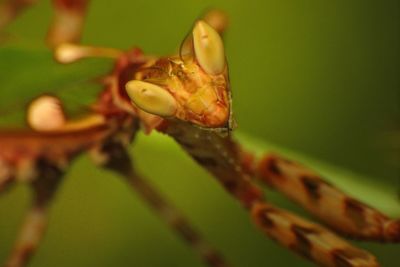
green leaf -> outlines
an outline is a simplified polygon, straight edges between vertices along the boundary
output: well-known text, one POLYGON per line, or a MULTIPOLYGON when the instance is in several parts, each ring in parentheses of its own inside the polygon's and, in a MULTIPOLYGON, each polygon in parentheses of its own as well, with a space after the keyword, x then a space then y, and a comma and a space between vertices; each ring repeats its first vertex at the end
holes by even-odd
POLYGON ((68 65, 62 65, 57 63, 53 58, 51 51, 43 47, 33 47, 18 45, 7 45, 0 48, 0 85, 1 89, 0 106, 0 126, 19 126, 23 124, 26 106, 33 98, 45 93, 56 95, 63 101, 69 114, 73 114, 79 111, 84 106, 89 104, 94 101, 99 91, 101 90, 101 86, 98 80, 101 76, 107 73, 111 65, 109 60, 93 59, 83 61, 68 65))

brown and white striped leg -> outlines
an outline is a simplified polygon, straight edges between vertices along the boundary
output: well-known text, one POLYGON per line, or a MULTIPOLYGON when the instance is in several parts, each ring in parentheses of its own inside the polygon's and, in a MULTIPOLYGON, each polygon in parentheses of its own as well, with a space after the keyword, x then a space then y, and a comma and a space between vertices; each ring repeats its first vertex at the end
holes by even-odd
POLYGON ((53 0, 54 11, 55 13, 47 37, 47 43, 53 47, 63 43, 77 43, 80 39, 83 28, 85 15, 89 0, 53 0))
POLYGON ((336 267, 374 267, 379 266, 373 255, 352 246, 323 227, 309 222, 281 209, 274 207, 266 202, 262 193, 252 179, 251 156, 244 153, 236 143, 228 137, 187 126, 181 122, 166 126, 163 130, 175 138, 179 143, 194 159, 198 163, 210 172, 226 190, 248 210, 251 217, 266 235, 276 240, 285 247, 289 248, 313 261, 321 266, 336 267))
POLYGON ((0 4, 0 31, 4 28, 11 22, 21 13, 27 8, 37 2, 37 0, 6 0, 1 3, 0 4))
MULTIPOLYGON (((254 193, 259 191, 254 183, 246 178, 246 168, 242 168, 242 175, 232 176, 229 180, 225 174, 225 179, 218 179, 231 195, 241 202, 249 211, 255 223, 265 234, 284 246, 314 262, 320 266, 333 267, 375 267, 379 266, 374 256, 363 250, 354 247, 350 244, 330 231, 317 224, 309 222, 289 212, 273 206, 265 201, 259 194, 254 193)), ((218 157, 215 157, 216 161, 212 161, 209 157, 207 162, 202 158, 203 160, 198 161, 211 170, 213 169, 218 176, 223 178, 221 165, 218 164, 218 157), (219 169, 219 173, 215 171, 219 169)), ((227 175, 232 171, 226 171, 227 175)))
POLYGON ((315 262, 320 266, 335 267, 375 267, 379 266, 374 256, 363 250, 354 247, 328 230, 316 224, 307 221, 286 211, 265 203, 255 203, 251 210, 252 216, 256 223, 264 233, 282 245, 315 262))
POLYGON ((215 153, 213 158, 199 157, 194 157, 198 162, 212 171, 219 181, 227 190, 230 194, 242 203, 245 208, 249 210, 252 218, 265 234, 275 240, 282 245, 290 249, 316 263, 320 266, 335 267, 375 267, 379 266, 374 256, 367 252, 354 247, 338 236, 326 229, 314 223, 309 222, 301 218, 286 211, 273 206, 265 201, 262 195, 260 195, 257 187, 248 177, 249 169, 244 165, 236 176, 232 175, 232 169, 225 169, 224 165, 224 161, 219 159, 218 155, 215 153))
POLYGON ((284 246, 314 262, 320 266, 333 267, 375 267, 379 266, 374 256, 367 252, 354 247, 338 236, 323 227, 305 220, 286 211, 273 206, 265 201, 258 194, 252 193, 257 192, 257 188, 250 180, 244 180, 244 175, 231 180, 228 187, 224 180, 219 180, 237 200, 239 200, 249 211, 252 218, 265 234, 284 246), (253 197, 247 198, 240 197, 248 193, 253 197))
POLYGON ((146 180, 141 177, 133 168, 132 161, 123 146, 117 143, 111 143, 104 146, 102 151, 107 155, 108 159, 105 164, 104 167, 118 173, 125 178, 131 187, 142 199, 146 204, 150 206, 155 213, 172 229, 200 256, 207 266, 214 267, 227 267, 231 266, 218 251, 211 246, 180 212, 170 203, 146 180))
POLYGON ((37 165, 38 170, 41 175, 33 181, 31 185, 33 190, 33 197, 32 205, 27 212, 15 243, 9 257, 5 263, 5 267, 22 267, 27 265, 31 257, 35 252, 43 238, 47 226, 48 214, 48 210, 60 181, 63 174, 58 168, 44 162, 42 162, 37 165))
POLYGON ((305 208, 311 213, 319 218, 328 225, 339 232, 354 238, 388 242, 400 242, 400 220, 392 220, 377 210, 351 197, 323 179, 316 173, 297 163, 292 162, 276 155, 268 155, 261 159, 257 168, 257 177, 264 183, 272 187, 285 195, 305 208))

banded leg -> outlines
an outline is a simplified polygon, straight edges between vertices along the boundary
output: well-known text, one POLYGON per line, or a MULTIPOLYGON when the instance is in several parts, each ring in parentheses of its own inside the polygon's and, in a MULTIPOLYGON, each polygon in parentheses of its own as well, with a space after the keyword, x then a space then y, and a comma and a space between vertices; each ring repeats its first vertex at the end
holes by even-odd
POLYGON ((147 181, 140 176, 134 169, 130 158, 123 146, 117 143, 111 143, 103 146, 103 151, 108 157, 105 167, 120 174, 123 178, 124 177, 133 190, 139 195, 146 204, 150 206, 155 213, 172 229, 189 245, 190 245, 207 265, 211 267, 227 267, 232 266, 227 263, 223 256, 203 239, 201 235, 180 212, 170 203, 147 181))
POLYGON ((331 184, 323 180, 319 175, 299 164, 287 160, 281 157, 274 155, 264 156, 258 164, 257 173, 258 178, 264 183, 274 188, 302 206, 325 223, 334 229, 344 234, 355 238, 388 242, 400 242, 400 220, 392 220, 377 210, 349 196, 331 184))
MULTIPOLYGON (((363 250, 354 247, 350 244, 330 231, 317 224, 309 222, 291 213, 273 206, 265 201, 259 194, 253 194, 259 190, 249 179, 246 179, 246 168, 242 168, 241 174, 231 177, 230 181, 218 179, 231 195, 241 202, 249 211, 256 225, 268 236, 284 246, 314 262, 321 266, 334 267, 375 267, 379 266, 374 256, 363 250), (244 198, 241 196, 252 196, 244 198)), ((221 177, 224 170, 220 169, 219 173, 215 172, 215 168, 220 168, 215 160, 214 175, 221 177)), ((206 161, 201 163, 208 165, 208 170, 212 169, 206 161)), ((227 173, 231 172, 231 170, 224 172, 227 173)))
POLYGON ((31 257, 35 252, 43 238, 47 226, 48 214, 48 210, 60 181, 63 174, 58 168, 44 162, 38 163, 38 170, 40 171, 41 175, 33 181, 31 185, 33 190, 34 197, 32 203, 32 205, 25 216, 23 223, 10 255, 5 264, 5 267, 21 267, 27 265, 31 257))
POLYGON ((63 43, 75 43, 79 41, 83 29, 84 19, 89 0, 52 0, 55 12, 53 20, 47 35, 47 43, 53 47, 63 43))
POLYGON ((282 245, 306 257, 321 266, 336 267, 374 267, 379 266, 372 254, 356 248, 328 230, 316 224, 309 222, 281 209, 274 207, 265 201, 263 194, 251 178, 251 158, 241 150, 240 146, 229 137, 203 130, 190 127, 183 123, 170 123, 163 131, 174 137, 185 150, 192 156, 194 160, 210 172, 225 189, 249 211, 251 217, 266 235, 273 238, 282 245))
POLYGON ((0 31, 4 28, 12 21, 21 13, 27 8, 37 2, 37 0, 4 0, 0 5, 0 31))
POLYGON ((265 203, 255 203, 251 210, 252 216, 256 223, 265 234, 284 246, 317 263, 322 266, 333 267, 375 267, 379 266, 374 256, 365 251, 354 247, 328 230, 316 224, 307 221, 288 212, 265 203))
MULTIPOLYGON (((227 176, 232 170, 223 168, 223 160, 218 159, 218 155, 215 153, 212 161, 209 157, 207 161, 195 158, 199 163, 206 167, 217 177, 219 182, 225 187, 230 194, 242 203, 244 207, 248 209, 252 218, 257 226, 268 236, 284 246, 314 262, 321 266, 334 267, 375 267, 379 266, 374 256, 363 250, 354 247, 350 244, 330 231, 317 224, 309 222, 301 218, 286 211, 273 206, 265 201, 258 193, 258 189, 249 178, 245 167, 238 169, 238 174, 227 176), (250 198, 242 196, 251 196, 250 198)), ((201 159, 205 159, 203 154, 201 159)))

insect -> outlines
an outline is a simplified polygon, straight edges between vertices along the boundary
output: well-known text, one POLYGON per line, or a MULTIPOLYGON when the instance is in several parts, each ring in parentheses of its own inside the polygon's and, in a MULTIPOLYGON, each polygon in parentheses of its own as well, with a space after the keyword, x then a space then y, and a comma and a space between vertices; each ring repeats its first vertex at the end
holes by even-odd
POLYGON ((398 242, 400 238, 400 222, 389 218, 378 211, 348 196, 314 172, 299 164, 276 155, 268 155, 258 159, 239 145, 231 136, 235 125, 232 113, 232 102, 224 49, 221 36, 225 28, 224 16, 219 13, 208 13, 203 19, 196 22, 191 32, 182 44, 179 55, 164 57, 147 56, 138 49, 123 51, 113 49, 88 47, 77 45, 85 1, 55 1, 58 14, 49 35, 49 42, 55 49, 55 56, 61 63, 67 63, 87 57, 110 57, 116 60, 114 71, 104 79, 105 86, 97 100, 90 108, 90 114, 80 119, 68 119, 63 110, 61 101, 48 95, 33 100, 27 111, 27 120, 31 130, 11 130, 3 129, 0 133, 1 184, 4 188, 17 180, 27 181, 32 187, 35 197, 10 256, 5 266, 24 266, 43 238, 48 207, 69 165, 76 156, 85 152, 89 153, 97 166, 114 171, 126 179, 132 187, 201 257, 210 266, 230 266, 221 255, 206 242, 180 213, 166 200, 136 171, 126 150, 138 131, 157 131, 170 136, 201 166, 210 172, 221 184, 231 196, 241 204, 261 231, 282 245, 322 266, 378 266, 377 260, 370 253, 354 247, 324 227, 310 222, 267 202, 255 179, 261 184, 274 188, 300 204, 330 227, 341 233, 351 237, 377 241, 398 242))

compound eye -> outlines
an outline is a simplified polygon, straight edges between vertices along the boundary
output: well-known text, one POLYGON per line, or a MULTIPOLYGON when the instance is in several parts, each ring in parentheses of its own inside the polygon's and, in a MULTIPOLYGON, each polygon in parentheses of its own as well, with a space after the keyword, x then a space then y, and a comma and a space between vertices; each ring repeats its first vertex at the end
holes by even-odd
POLYGON ((209 74, 215 75, 219 74, 223 72, 226 64, 225 57, 223 42, 220 36, 215 29, 214 29, 204 21, 201 20, 196 23, 192 33, 193 37, 193 44, 194 48, 195 56, 198 62, 203 69, 205 71, 209 74))
POLYGON ((131 100, 136 106, 145 111, 149 113, 163 117, 168 117, 173 116, 176 112, 177 107, 177 103, 171 94, 161 87, 151 83, 145 82, 138 80, 132 80, 127 83, 125 87, 128 94, 131 100))

